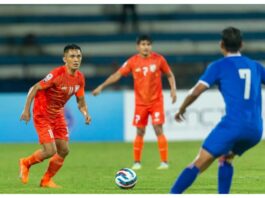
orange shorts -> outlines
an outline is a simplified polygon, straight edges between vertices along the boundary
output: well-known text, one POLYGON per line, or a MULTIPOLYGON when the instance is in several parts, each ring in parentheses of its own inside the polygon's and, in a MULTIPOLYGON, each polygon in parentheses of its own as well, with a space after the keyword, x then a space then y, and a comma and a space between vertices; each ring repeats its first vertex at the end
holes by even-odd
POLYGON ((57 115, 54 119, 49 118, 49 116, 41 114, 34 114, 34 115, 33 119, 35 128, 38 134, 39 139, 39 143, 41 144, 54 142, 56 138, 57 139, 60 139, 68 141, 69 137, 68 128, 63 114, 61 114, 57 115))
POLYGON ((137 127, 144 127, 147 125, 148 121, 149 113, 151 116, 153 125, 158 125, 163 124, 165 120, 164 108, 163 99, 162 101, 158 101, 151 105, 136 105, 135 110, 133 122, 133 125, 137 127))

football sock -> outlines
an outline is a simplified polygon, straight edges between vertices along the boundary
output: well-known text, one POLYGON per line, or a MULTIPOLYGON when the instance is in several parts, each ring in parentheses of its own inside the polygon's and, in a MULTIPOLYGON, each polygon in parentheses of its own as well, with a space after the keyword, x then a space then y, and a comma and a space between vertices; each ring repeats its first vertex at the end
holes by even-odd
POLYGON ((134 151, 134 161, 136 162, 140 162, 141 160, 141 156, 144 142, 143 141, 143 136, 137 135, 136 136, 133 147, 134 151))
POLYGON ((231 184, 232 182, 233 172, 233 168, 232 164, 229 163, 225 161, 221 162, 219 162, 218 177, 218 190, 219 194, 228 194, 230 191, 231 184))
POLYGON ((163 162, 167 162, 168 160, 168 145, 167 140, 164 134, 162 134, 158 136, 158 144, 160 155, 161 161, 163 162))
POLYGON ((199 172, 199 170, 196 166, 192 165, 194 166, 185 168, 179 176, 175 183, 171 189, 171 194, 180 194, 188 188, 195 180, 199 172))
POLYGON ((60 156, 57 153, 50 159, 48 168, 46 172, 43 177, 44 178, 48 180, 56 174, 62 166, 64 161, 64 158, 60 156))
POLYGON ((25 165, 29 166, 29 167, 34 164, 42 162, 44 159, 42 156, 42 151, 40 150, 35 151, 32 155, 31 155, 25 158, 24 157, 24 161, 25 165))

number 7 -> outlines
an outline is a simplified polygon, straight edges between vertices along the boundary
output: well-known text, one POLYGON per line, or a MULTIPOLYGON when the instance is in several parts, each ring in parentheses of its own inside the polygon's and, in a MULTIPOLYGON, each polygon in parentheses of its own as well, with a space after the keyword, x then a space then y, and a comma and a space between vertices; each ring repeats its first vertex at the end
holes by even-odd
POLYGON ((246 99, 246 100, 250 98, 250 89, 251 77, 251 73, 250 69, 239 69, 239 75, 241 79, 245 79, 245 86, 244 95, 244 99, 246 99))

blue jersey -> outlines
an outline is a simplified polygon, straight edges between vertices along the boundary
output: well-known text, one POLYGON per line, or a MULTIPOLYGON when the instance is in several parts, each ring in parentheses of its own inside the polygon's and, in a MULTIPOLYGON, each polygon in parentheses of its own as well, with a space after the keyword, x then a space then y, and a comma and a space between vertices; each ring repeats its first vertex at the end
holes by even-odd
POLYGON ((218 60, 209 65, 204 74, 201 77, 199 81, 209 87, 215 84, 217 85, 223 97, 225 103, 226 109, 226 114, 223 119, 234 125, 247 126, 251 126, 251 128, 262 129, 262 120, 261 89, 261 83, 265 83, 265 70, 262 65, 257 62, 250 59, 244 56, 238 55, 234 55, 232 56, 228 56, 218 60))

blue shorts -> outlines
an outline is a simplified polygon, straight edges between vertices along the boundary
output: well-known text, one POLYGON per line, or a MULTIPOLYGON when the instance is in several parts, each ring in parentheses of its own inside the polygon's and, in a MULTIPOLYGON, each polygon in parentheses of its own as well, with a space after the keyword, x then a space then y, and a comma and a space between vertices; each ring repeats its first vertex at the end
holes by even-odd
POLYGON ((227 155, 231 150, 234 154, 241 155, 246 151, 257 144, 261 139, 262 135, 262 129, 255 129, 251 127, 247 126, 231 124, 231 122, 226 121, 222 120, 211 132, 205 140, 202 146, 202 148, 206 150, 210 153, 216 158, 223 155, 227 155))

